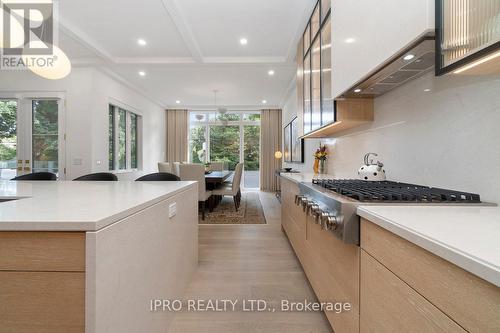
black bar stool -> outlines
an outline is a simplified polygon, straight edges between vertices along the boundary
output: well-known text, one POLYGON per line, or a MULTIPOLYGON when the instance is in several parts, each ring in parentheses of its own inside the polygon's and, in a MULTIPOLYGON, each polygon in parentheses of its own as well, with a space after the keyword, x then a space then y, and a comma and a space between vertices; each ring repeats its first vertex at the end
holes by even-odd
POLYGON ((57 180, 57 178, 56 174, 48 172, 35 172, 37 173, 32 173, 19 176, 16 177, 10 180, 17 181, 53 181, 57 180))
POLYGON ((145 175, 135 180, 138 181, 180 181, 179 177, 173 174, 169 173, 153 173, 151 174, 145 175))
POLYGON ((94 173, 85 175, 74 179, 73 181, 118 181, 117 175, 110 173, 100 172, 102 173, 94 173))

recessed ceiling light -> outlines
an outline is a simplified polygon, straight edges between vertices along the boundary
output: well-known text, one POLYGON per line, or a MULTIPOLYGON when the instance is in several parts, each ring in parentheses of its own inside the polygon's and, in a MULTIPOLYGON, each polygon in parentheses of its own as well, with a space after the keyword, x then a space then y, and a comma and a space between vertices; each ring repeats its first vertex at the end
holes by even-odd
POLYGON ((408 61, 414 58, 415 56, 413 54, 409 54, 405 56, 404 57, 403 59, 407 61, 408 61))
POLYGON ((144 39, 138 39, 137 42, 140 46, 144 46, 148 44, 147 43, 144 39))
POLYGON ((358 88, 353 91, 356 93, 358 93, 362 91, 360 88, 358 88))
POLYGON ((182 102, 180 100, 175 100, 177 101, 174 103, 179 104, 182 102))
POLYGON ((429 92, 432 90, 428 88, 423 90, 425 91, 423 92, 429 92))
POLYGON ((267 104, 267 100, 262 100, 262 104, 267 104))
POLYGON ((241 45, 246 45, 248 44, 248 40, 245 38, 241 38, 239 42, 240 42, 241 45))
POLYGON ((139 71, 138 73, 139 75, 144 77, 146 74, 147 73, 143 71, 139 71))
POLYGON ((273 76, 275 73, 275 71, 273 70, 269 70, 268 73, 269 76, 273 76))
POLYGON ((345 38, 345 43, 354 43, 356 40, 353 38, 347 38, 346 40, 345 38))

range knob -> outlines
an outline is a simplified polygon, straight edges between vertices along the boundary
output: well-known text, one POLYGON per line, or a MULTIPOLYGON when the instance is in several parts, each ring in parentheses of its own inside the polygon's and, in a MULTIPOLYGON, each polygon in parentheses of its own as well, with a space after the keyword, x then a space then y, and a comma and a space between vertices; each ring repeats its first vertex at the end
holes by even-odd
POLYGON ((323 230, 329 230, 334 231, 338 229, 341 223, 339 218, 333 214, 327 212, 323 212, 321 216, 321 226, 323 230))
POLYGON ((312 208, 318 205, 312 200, 308 200, 306 206, 306 214, 310 214, 312 212, 312 208))
POLYGON ((310 200, 304 197, 300 202, 301 202, 302 208, 305 213, 306 211, 306 210, 309 204, 310 200))
POLYGON ((321 221, 321 216, 323 212, 320 208, 319 205, 315 205, 315 206, 312 211, 312 213, 313 221, 316 223, 314 224, 319 224, 321 221))
POLYGON ((314 216, 315 213, 319 210, 320 210, 320 208, 318 204, 317 203, 313 203, 310 207, 309 214, 310 212, 310 215, 314 216))
POLYGON ((305 196, 301 195, 295 195, 295 203, 298 207, 300 205, 303 199, 305 199, 305 196))

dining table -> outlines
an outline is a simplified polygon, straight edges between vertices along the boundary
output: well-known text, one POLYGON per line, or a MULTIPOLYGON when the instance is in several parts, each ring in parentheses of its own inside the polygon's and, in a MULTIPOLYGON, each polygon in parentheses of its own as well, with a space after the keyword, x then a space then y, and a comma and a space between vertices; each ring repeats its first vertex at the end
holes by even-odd
POLYGON ((207 188, 207 190, 212 190, 225 181, 233 174, 233 171, 229 171, 225 170, 226 171, 212 171, 208 173, 205 174, 205 180, 207 188))

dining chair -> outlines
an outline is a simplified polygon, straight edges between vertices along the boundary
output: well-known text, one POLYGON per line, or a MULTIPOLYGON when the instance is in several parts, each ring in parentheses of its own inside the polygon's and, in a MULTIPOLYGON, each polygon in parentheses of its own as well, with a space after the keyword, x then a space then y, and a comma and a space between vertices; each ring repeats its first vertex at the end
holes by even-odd
POLYGON ((232 183, 225 183, 220 187, 213 190, 213 196, 233 196, 234 203, 236 212, 240 206, 241 200, 241 192, 240 188, 243 169, 243 163, 238 163, 235 168, 235 170, 232 183))
POLYGON ((172 168, 170 164, 171 163, 165 162, 158 162, 158 170, 159 172, 168 173, 172 173, 172 168))
POLYGON ((53 181, 57 180, 57 178, 56 174, 48 172, 35 172, 37 173, 32 173, 18 176, 10 180, 17 181, 53 181))
POLYGON ((224 163, 226 163, 221 161, 217 161, 215 162, 211 162, 209 167, 210 171, 223 171, 224 163))
POLYGON ((171 173, 161 172, 157 173, 154 173, 145 175, 135 180, 137 181, 180 181, 180 179, 178 176, 171 173))
POLYGON ((173 161, 172 166, 171 172, 176 175, 180 177, 180 164, 182 163, 178 162, 174 162, 173 161))
POLYGON ((204 165, 200 164, 180 164, 179 168, 180 170, 180 179, 184 181, 198 181, 198 200, 201 204, 202 214, 202 220, 206 219, 205 218, 205 211, 207 202, 208 200, 210 205, 210 200, 212 195, 212 191, 207 191, 206 188, 205 173, 205 169, 204 165))
POLYGON ((118 181, 118 179, 116 175, 111 173, 102 172, 100 173, 93 173, 78 177, 78 178, 73 179, 73 181, 118 181))

